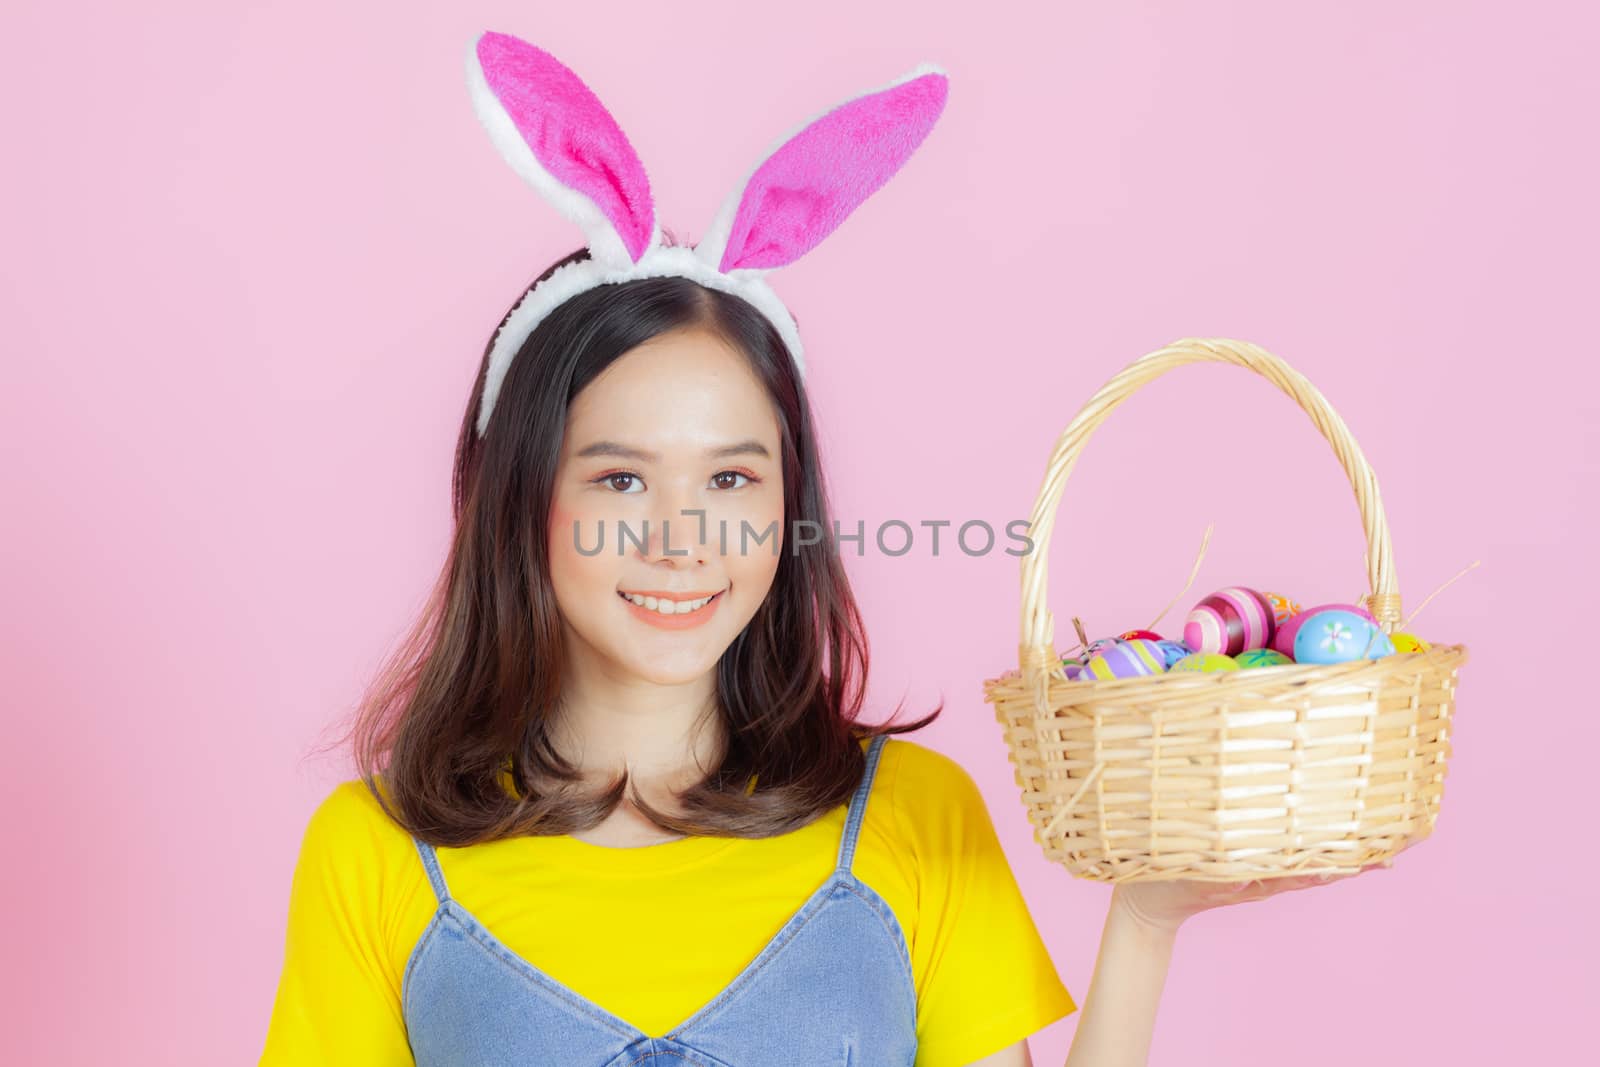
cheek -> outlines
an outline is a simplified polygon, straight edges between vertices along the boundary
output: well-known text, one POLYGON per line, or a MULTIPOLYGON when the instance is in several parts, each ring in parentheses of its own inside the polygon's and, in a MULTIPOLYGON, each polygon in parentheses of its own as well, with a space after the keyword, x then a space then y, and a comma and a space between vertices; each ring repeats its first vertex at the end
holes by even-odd
MULTIPOLYGON (((768 586, 775 575, 783 552, 788 551, 788 542, 791 532, 784 527, 783 503, 780 495, 774 500, 763 501, 758 505, 731 509, 726 517, 727 547, 724 562, 732 577, 748 586, 768 586)), ((717 530, 711 530, 709 535, 715 539, 717 530)))
POLYGON ((557 505, 552 508, 548 534, 552 580, 558 589, 614 582, 615 550, 595 552, 600 522, 594 517, 557 505))
POLYGON ((549 539, 553 552, 563 545, 569 545, 572 540, 575 521, 581 526, 581 516, 569 509, 557 504, 552 506, 548 532, 549 539))

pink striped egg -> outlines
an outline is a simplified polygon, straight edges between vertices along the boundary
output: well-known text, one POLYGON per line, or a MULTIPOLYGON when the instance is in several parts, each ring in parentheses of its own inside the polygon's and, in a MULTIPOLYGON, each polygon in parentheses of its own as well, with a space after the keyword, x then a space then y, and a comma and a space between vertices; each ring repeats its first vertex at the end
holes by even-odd
POLYGON ((1334 603, 1323 605, 1296 613, 1289 621, 1278 628, 1270 647, 1295 659, 1295 641, 1301 627, 1310 617, 1322 611, 1337 610, 1352 612, 1363 617, 1369 621, 1375 621, 1374 617, 1364 608, 1356 605, 1334 603))
POLYGON ((1245 587, 1229 587, 1204 598, 1188 615, 1183 633, 1183 643, 1197 652, 1235 655, 1244 650, 1271 646, 1277 627, 1274 606, 1262 593, 1245 587))
POLYGON ((1154 642, 1142 639, 1135 639, 1116 644, 1088 660, 1081 676, 1083 680, 1100 680, 1146 676, 1165 672, 1167 668, 1165 653, 1154 642))

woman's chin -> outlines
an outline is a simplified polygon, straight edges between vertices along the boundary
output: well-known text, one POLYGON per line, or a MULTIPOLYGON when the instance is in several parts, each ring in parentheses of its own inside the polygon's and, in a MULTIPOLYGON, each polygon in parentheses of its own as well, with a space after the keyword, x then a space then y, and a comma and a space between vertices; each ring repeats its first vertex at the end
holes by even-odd
POLYGON ((671 640, 653 642, 647 639, 624 652, 617 661, 619 667, 630 676, 647 683, 664 686, 680 686, 697 681, 714 670, 728 644, 697 636, 692 642, 684 640, 685 635, 673 635, 671 640))

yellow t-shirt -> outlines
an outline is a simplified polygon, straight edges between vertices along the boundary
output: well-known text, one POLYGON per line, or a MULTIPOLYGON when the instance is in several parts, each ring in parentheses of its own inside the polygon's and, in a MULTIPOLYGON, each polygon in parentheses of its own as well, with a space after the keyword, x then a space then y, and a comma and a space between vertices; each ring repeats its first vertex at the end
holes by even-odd
MULTIPOLYGON (((663 1036, 720 993, 832 872, 845 820, 843 804, 801 829, 765 839, 691 837, 633 849, 598 846, 567 836, 520 837, 436 852, 451 895, 511 950, 554 979, 652 1036, 663 1036)), ((1076 1009, 1049 957, 1001 849, 983 798, 966 770, 949 757, 909 740, 887 739, 868 801, 852 870, 890 905, 906 936, 916 995, 917 1067, 962 1067, 1024 1038, 1076 1009)), ((371 1067, 413 1064, 401 1010, 401 981, 408 958, 438 907, 411 837, 385 814, 359 778, 336 786, 309 820, 293 876, 284 960, 261 1065, 371 1067)))

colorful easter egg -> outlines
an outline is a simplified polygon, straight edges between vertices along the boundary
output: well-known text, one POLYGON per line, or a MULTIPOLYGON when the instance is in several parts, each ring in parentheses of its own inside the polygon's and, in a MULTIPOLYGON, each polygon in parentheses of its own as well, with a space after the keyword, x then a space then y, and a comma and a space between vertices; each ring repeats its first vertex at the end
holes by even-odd
POLYGON ((1183 642, 1195 651, 1234 655, 1243 650, 1270 646, 1276 632, 1276 621, 1273 607, 1263 594, 1245 587, 1229 587, 1204 598, 1188 615, 1183 633, 1183 642))
POLYGON ((1287 622, 1293 616, 1301 613, 1302 609, 1301 605, 1281 594, 1270 592, 1263 592, 1263 595, 1272 606, 1276 623, 1280 626, 1287 622))
POLYGON ((1084 669, 1084 678, 1104 679, 1138 677, 1162 673, 1167 669, 1164 655, 1154 642, 1138 639, 1118 643, 1090 659, 1084 669))
POLYGON ((1333 603, 1318 606, 1298 613, 1277 629, 1276 635, 1269 646, 1298 661, 1294 651, 1295 641, 1300 628, 1306 620, 1321 612, 1329 610, 1338 610, 1353 613, 1375 623, 1375 619, 1366 609, 1356 605, 1333 603))
POLYGON ((1297 663, 1328 664, 1342 663, 1364 658, 1374 659, 1393 654, 1396 649, 1387 634, 1368 617, 1341 608, 1328 608, 1308 614, 1296 631, 1293 658, 1297 663))
POLYGON ((1243 669, 1257 668, 1292 664, 1294 662, 1289 657, 1273 649, 1262 648, 1243 651, 1235 657, 1238 666, 1243 669))
POLYGON ((1161 640, 1155 642, 1158 648, 1162 650, 1169 668, 1179 660, 1191 655, 1193 650, 1179 641, 1161 640))
POLYGON ((1082 655, 1085 662, 1095 656, 1120 643, 1122 639, 1114 637, 1106 637, 1090 643, 1082 655))
POLYGON ((1066 679, 1070 681, 1087 680, 1089 676, 1086 673, 1087 668, 1084 664, 1075 662, 1066 662, 1063 667, 1066 679))
POLYGON ((1218 653, 1196 652, 1178 661, 1170 668, 1173 673, 1209 673, 1223 671, 1235 671, 1241 669, 1238 661, 1227 655, 1218 653))
POLYGON ((1159 642, 1165 639, 1160 634, 1147 630, 1140 629, 1126 632, 1120 635, 1119 639, 1124 641, 1138 639, 1149 640, 1159 642))
POLYGON ((1426 641, 1408 633, 1398 632, 1389 635, 1397 653, 1421 652, 1426 651, 1432 646, 1426 641))

